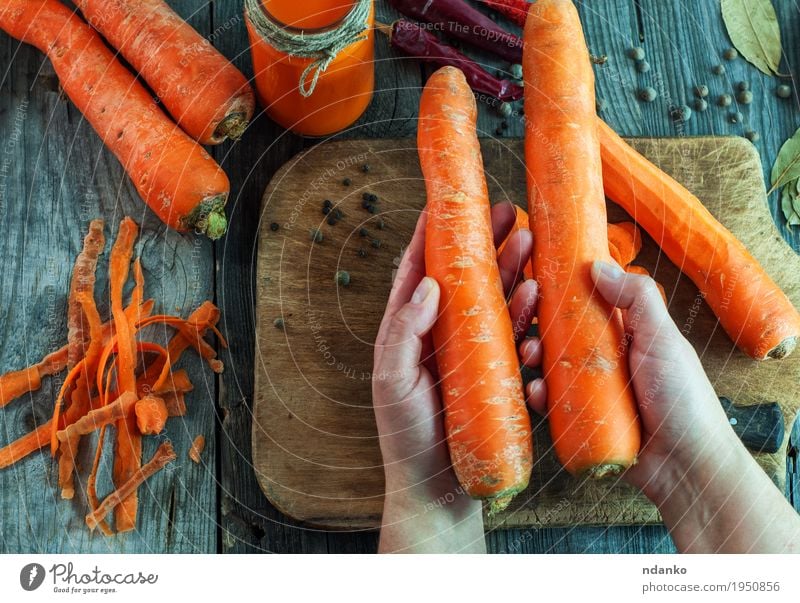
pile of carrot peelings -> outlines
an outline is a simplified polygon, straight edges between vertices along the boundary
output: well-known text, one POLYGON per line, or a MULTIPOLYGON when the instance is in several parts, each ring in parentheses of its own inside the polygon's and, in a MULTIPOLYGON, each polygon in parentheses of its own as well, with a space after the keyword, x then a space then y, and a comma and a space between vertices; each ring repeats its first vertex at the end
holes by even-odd
POLYGON ((105 519, 113 510, 116 533, 135 529, 138 505, 137 490, 144 481, 177 457, 169 442, 161 444, 152 459, 142 465, 142 436, 161 434, 169 417, 182 416, 186 413, 185 394, 194 389, 187 372, 172 369, 186 349, 193 348, 217 374, 224 370, 215 350, 203 337, 211 330, 224 348, 226 341, 216 328, 221 312, 210 302, 204 302, 187 319, 165 315, 153 315, 154 301, 144 299, 144 277, 139 259, 133 259, 138 226, 127 216, 122 222, 110 253, 109 274, 111 317, 105 322, 101 319, 94 296, 98 259, 105 249, 104 224, 102 220, 92 221, 73 269, 67 304, 67 343, 35 365, 0 376, 0 409, 20 396, 40 388, 44 377, 68 371, 55 402, 51 419, 0 450, 0 470, 9 467, 37 450, 47 449, 58 463, 58 485, 63 499, 73 499, 75 492, 76 456, 83 437, 98 431, 94 460, 85 486, 89 506, 86 521, 91 530, 98 527, 107 535, 114 533, 105 519), (97 475, 109 426, 115 430, 112 477, 115 489, 101 501, 97 493, 97 475), (170 327, 174 332, 166 347, 141 339, 142 329, 156 324, 170 327), (134 285, 126 305, 123 292, 132 273, 134 285))

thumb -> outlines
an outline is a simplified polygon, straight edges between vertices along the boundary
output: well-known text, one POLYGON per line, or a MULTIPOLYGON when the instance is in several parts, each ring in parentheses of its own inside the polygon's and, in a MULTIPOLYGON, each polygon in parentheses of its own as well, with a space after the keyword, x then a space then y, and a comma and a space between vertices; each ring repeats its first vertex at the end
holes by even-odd
POLYGON ((609 303, 628 312, 624 313, 626 329, 637 337, 653 338, 659 336, 680 335, 669 313, 654 280, 648 276, 626 273, 616 264, 594 261, 590 272, 600 295, 609 303))
POLYGON ((385 332, 380 344, 376 346, 374 373, 375 380, 402 389, 407 389, 404 394, 411 390, 417 380, 423 344, 422 337, 428 333, 437 319, 440 294, 438 283, 430 277, 426 277, 421 280, 413 294, 411 300, 390 317, 387 324, 382 325, 381 330, 385 332))

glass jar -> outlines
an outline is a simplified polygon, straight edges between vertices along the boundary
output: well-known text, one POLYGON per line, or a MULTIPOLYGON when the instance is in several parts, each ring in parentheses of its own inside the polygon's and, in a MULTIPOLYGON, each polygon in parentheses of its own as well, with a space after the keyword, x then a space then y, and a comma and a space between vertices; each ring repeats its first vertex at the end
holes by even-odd
POLYGON ((367 29, 363 34, 363 39, 355 41, 339 51, 325 70, 319 70, 318 79, 313 83, 313 70, 307 70, 317 60, 280 50, 259 29, 250 13, 255 10, 273 26, 280 28, 282 33, 301 35, 329 34, 335 37, 340 27, 357 9, 358 0, 261 0, 246 3, 246 20, 250 41, 257 93, 269 116, 280 125, 299 134, 311 136, 325 136, 342 130, 353 124, 363 113, 371 101, 374 89, 374 3, 370 0, 367 29), (304 95, 300 89, 303 76, 306 92, 313 86, 312 94, 304 95))

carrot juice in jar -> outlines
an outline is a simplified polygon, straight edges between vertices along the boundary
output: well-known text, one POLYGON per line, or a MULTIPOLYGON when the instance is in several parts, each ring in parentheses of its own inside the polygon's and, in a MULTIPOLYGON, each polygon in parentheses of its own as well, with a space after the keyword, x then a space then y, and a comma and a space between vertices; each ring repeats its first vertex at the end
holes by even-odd
POLYGON ((258 96, 270 117, 280 125, 302 135, 323 136, 343 130, 354 123, 363 113, 371 101, 374 88, 374 42, 373 33, 374 11, 373 0, 245 0, 245 11, 258 96))

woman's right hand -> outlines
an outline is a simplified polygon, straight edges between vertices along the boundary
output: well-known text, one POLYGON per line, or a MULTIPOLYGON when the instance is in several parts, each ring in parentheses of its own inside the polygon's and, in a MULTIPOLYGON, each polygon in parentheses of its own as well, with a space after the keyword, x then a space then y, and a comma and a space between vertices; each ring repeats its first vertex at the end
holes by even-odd
MULTIPOLYGON (((625 273, 618 265, 595 262, 591 272, 598 291, 608 303, 625 310, 625 329, 629 338, 629 370, 642 424, 643 443, 637 464, 626 471, 625 478, 640 489, 658 506, 679 550, 699 552, 783 552, 800 549, 800 518, 743 446, 731 428, 723 409, 695 351, 672 320, 654 281, 648 277, 625 273)), ((546 389, 543 382, 536 381, 528 385, 529 404, 539 413, 546 414, 546 389)))

